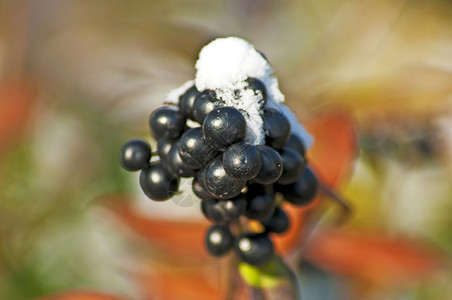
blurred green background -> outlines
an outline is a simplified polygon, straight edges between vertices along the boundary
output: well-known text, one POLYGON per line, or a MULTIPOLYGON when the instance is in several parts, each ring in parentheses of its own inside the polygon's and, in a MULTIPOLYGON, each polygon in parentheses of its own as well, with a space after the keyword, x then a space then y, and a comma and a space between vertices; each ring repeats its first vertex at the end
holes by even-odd
MULTIPOLYGON (((196 1, 174 0, 161 1, 143 0, 1 0, 0 8, 0 299, 31 299, 70 289, 93 289, 136 299, 143 299, 134 283, 123 270, 135 262, 132 247, 116 228, 116 222, 101 206, 105 195, 130 195, 128 202, 141 197, 136 177, 121 170, 117 161, 118 150, 123 143, 134 136, 149 139, 147 119, 150 112, 161 104, 168 92, 194 77, 194 65, 200 48, 215 37, 238 36, 251 42, 269 58, 288 103, 302 120, 324 111, 340 111, 348 114, 355 124, 359 147, 353 175, 337 189, 352 205, 353 213, 345 226, 351 230, 366 229, 394 236, 409 237, 441 253, 442 268, 429 277, 394 287, 364 285, 358 279, 312 266, 306 267, 305 299, 452 299, 450 257, 452 246, 452 7, 448 1, 398 0, 304 0, 272 1, 268 0, 196 1)), ((166 207, 172 211, 181 209, 174 205, 166 207)), ((176 218, 174 212, 168 212, 169 218, 176 218)))

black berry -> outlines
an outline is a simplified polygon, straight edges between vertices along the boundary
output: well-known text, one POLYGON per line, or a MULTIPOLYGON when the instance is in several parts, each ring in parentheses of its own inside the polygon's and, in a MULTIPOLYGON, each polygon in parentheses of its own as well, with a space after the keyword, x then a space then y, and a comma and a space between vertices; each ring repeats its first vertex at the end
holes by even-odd
POLYGON ((150 198, 157 201, 161 201, 166 200, 173 196, 174 193, 177 192, 179 186, 179 182, 176 176, 172 175, 169 171, 164 168, 161 163, 154 163, 145 168, 141 171, 139 180, 141 188, 146 195, 150 198))
POLYGON ((193 109, 195 99, 199 92, 196 87, 197 86, 193 86, 187 90, 184 94, 179 97, 179 104, 180 113, 186 118, 194 119, 193 113, 194 107, 193 109))
POLYGON ((151 157, 151 150, 150 146, 146 141, 139 139, 134 139, 129 141, 123 145, 120 151, 120 155, 119 160, 120 164, 125 170, 130 171, 137 171, 148 165, 151 157))
POLYGON ((205 118, 210 112, 216 108, 216 104, 217 100, 214 92, 210 90, 206 90, 198 94, 195 98, 193 106, 193 116, 195 121, 201 124, 202 124, 205 118))
POLYGON ((286 145, 289 140, 291 128, 290 124, 288 120, 283 113, 275 109, 269 108, 265 108, 263 114, 264 129, 267 131, 266 144, 276 149, 279 149, 286 145))
POLYGON ((201 201, 201 210, 203 214, 207 219, 216 224, 221 225, 227 224, 228 222, 221 211, 221 209, 216 200, 210 200, 206 201, 201 201))
POLYGON ((279 234, 284 232, 288 230, 290 224, 288 215, 285 212, 282 208, 278 207, 277 206, 271 218, 262 222, 262 224, 268 232, 273 232, 279 234))
POLYGON ((285 146, 293 149, 298 152, 301 156, 305 157, 305 153, 306 151, 305 146, 302 140, 297 135, 293 134, 291 134, 288 142, 285 146))
POLYGON ((231 221, 236 220, 245 213, 247 205, 247 201, 243 195, 240 195, 236 197, 231 199, 223 200, 219 200, 217 205, 219 206, 221 212, 225 219, 231 221))
POLYGON ((245 262, 249 264, 257 266, 261 266, 265 264, 270 261, 274 254, 274 248, 272 242, 267 235, 257 234, 245 234, 237 238, 234 244, 235 251, 240 259, 245 262))
POLYGON ((159 139, 157 143, 157 153, 162 163, 166 166, 168 166, 168 156, 174 141, 163 139, 159 139))
POLYGON ((275 203, 274 196, 268 193, 253 193, 251 194, 247 192, 246 195, 247 203, 246 216, 251 219, 262 221, 269 219, 273 215, 275 208, 275 203))
POLYGON ((151 113, 149 120, 149 124, 154 138, 159 139, 175 139, 179 137, 184 129, 185 125, 185 119, 179 112, 176 108, 167 106, 169 107, 162 107, 155 110, 151 113))
POLYGON ((263 145, 259 145, 255 147, 259 150, 261 161, 261 170, 253 180, 253 182, 264 184, 271 184, 277 181, 280 177, 282 173, 283 166, 282 159, 280 155, 277 151, 270 147, 263 145))
POLYGON ((205 169, 204 169, 197 171, 194 176, 192 184, 192 190, 195 195, 201 199, 207 201, 212 199, 211 195, 208 193, 205 187, 205 182, 204 175, 205 169))
POLYGON ((220 156, 212 160, 206 168, 204 176, 205 176, 205 185, 206 189, 211 195, 213 197, 217 199, 229 199, 234 197, 240 194, 241 190, 245 187, 246 181, 237 180, 228 175, 224 169, 221 156, 220 156))
POLYGON ((310 204, 315 198, 318 192, 319 185, 317 179, 315 175, 310 167, 306 167, 304 171, 302 176, 294 183, 289 185, 280 186, 278 190, 281 190, 286 200, 295 205, 304 206, 310 204))
POLYGON ((239 180, 249 180, 255 177, 260 172, 262 164, 261 158, 259 152, 255 146, 251 144, 243 142, 234 144, 226 149, 223 155, 223 163, 225 170, 227 174, 239 180))
POLYGON ((203 134, 201 128, 192 128, 183 134, 179 142, 180 146, 179 150, 179 154, 183 162, 193 168, 198 169, 204 167, 216 156, 218 152, 209 145, 204 139, 203 134))
POLYGON ((173 174, 179 177, 190 177, 194 176, 195 172, 195 170, 188 165, 183 162, 179 154, 179 150, 180 146, 179 143, 174 143, 169 153, 168 158, 168 162, 169 168, 173 174))
POLYGON ((206 234, 206 239, 205 241, 208 252, 213 256, 218 257, 223 255, 227 253, 232 248, 233 244, 233 238, 232 234, 228 228, 224 226, 212 225, 208 230, 206 234))
POLYGON ((232 107, 219 107, 210 112, 206 117, 202 125, 203 134, 206 141, 215 149, 223 151, 229 146, 244 139, 246 130, 246 122, 241 112, 232 107))
POLYGON ((298 180, 298 179, 302 174, 304 170, 306 164, 304 158, 296 151, 287 147, 285 147, 280 150, 280 152, 283 164, 283 170, 281 175, 277 182, 277 183, 282 184, 288 184, 293 183, 298 180))

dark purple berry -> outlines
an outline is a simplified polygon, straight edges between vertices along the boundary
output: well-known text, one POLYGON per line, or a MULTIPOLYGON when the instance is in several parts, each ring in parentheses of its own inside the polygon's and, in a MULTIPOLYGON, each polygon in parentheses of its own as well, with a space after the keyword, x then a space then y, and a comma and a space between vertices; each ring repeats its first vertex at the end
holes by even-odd
POLYGON ((173 196, 174 193, 177 192, 179 186, 179 182, 176 176, 172 175, 169 171, 165 169, 161 163, 154 163, 145 168, 141 171, 139 180, 141 188, 146 195, 153 200, 160 201, 166 200, 173 196))
POLYGON ((298 179, 302 174, 305 168, 306 163, 303 157, 296 151, 290 148, 285 147, 280 150, 281 157, 283 162, 283 170, 281 175, 277 182, 277 183, 282 184, 288 184, 293 183, 298 180, 298 179))
POLYGON ((236 179, 241 180, 249 180, 255 177, 260 172, 262 164, 261 158, 259 152, 255 146, 251 144, 243 142, 238 143, 234 144, 226 149, 223 155, 223 163, 225 170, 227 174, 236 179))
POLYGON ((151 156, 151 150, 150 146, 146 141, 139 139, 132 139, 122 146, 120 153, 119 161, 122 168, 128 171, 137 171, 147 166, 149 163, 151 156))
POLYGON ((240 111, 233 107, 219 107, 210 112, 206 117, 202 125, 203 134, 206 141, 215 149, 223 151, 229 146, 240 141, 245 137, 246 129, 246 122, 244 117, 240 111))
POLYGON ((187 90, 184 94, 179 97, 179 104, 180 113, 186 118, 194 119, 193 112, 193 108, 195 99, 199 92, 196 87, 197 86, 193 86, 187 90))
POLYGON ((262 224, 268 232, 273 232, 279 234, 284 232, 288 230, 289 228, 290 223, 288 215, 285 212, 282 208, 278 207, 277 206, 271 218, 262 222, 262 224))
POLYGON ((315 175, 310 167, 306 167, 301 177, 294 183, 289 185, 279 186, 278 188, 283 194, 286 200, 295 205, 304 206, 310 204, 315 198, 318 192, 319 186, 318 181, 315 175))
POLYGON ((213 225, 208 230, 206 234, 206 240, 205 238, 206 247, 208 251, 212 256, 219 257, 225 254, 230 251, 233 245, 233 236, 228 227, 223 226, 213 225))
POLYGON ((274 248, 272 242, 267 235, 259 234, 245 234, 240 236, 235 240, 234 244, 234 248, 236 253, 241 260, 249 264, 256 266, 262 266, 271 260, 274 255, 274 248))
POLYGON ((178 177, 190 177, 194 176, 195 172, 195 170, 183 162, 179 154, 179 150, 180 146, 179 143, 174 143, 169 153, 168 158, 168 162, 169 168, 173 174, 177 176, 178 177))
POLYGON ((277 181, 280 177, 282 173, 283 166, 282 159, 280 155, 277 151, 270 147, 263 145, 256 146, 260 154, 261 158, 261 170, 253 180, 253 182, 264 184, 271 184, 277 181))
POLYGON ((291 128, 290 124, 288 120, 283 113, 275 109, 271 108, 265 108, 263 114, 264 129, 267 131, 266 144, 276 149, 280 149, 286 145, 288 141, 290 136, 291 128))
POLYGON ((202 124, 205 118, 210 112, 216 108, 216 104, 214 104, 218 101, 216 98, 215 92, 210 90, 205 90, 197 95, 195 98, 193 106, 193 116, 195 121, 201 124, 202 124))
POLYGON ((218 152, 209 145, 204 139, 203 134, 201 128, 192 128, 183 134, 179 142, 180 146, 179 150, 179 154, 183 162, 193 168, 198 169, 204 167, 216 156, 218 152))
POLYGON ((288 142, 285 146, 293 149, 299 153, 302 157, 305 157, 305 153, 306 151, 305 146, 303 142, 299 136, 295 134, 291 134, 288 142))
POLYGON ((150 127, 153 135, 155 139, 175 139, 179 137, 183 131, 185 126, 185 121, 184 117, 180 114, 177 108, 168 106, 164 107, 158 108, 151 113, 149 120, 150 127))
POLYGON ((240 194, 241 190, 245 187, 246 181, 237 180, 228 175, 224 169, 221 156, 220 156, 212 160, 206 168, 204 176, 205 176, 205 185, 206 189, 211 195, 213 197, 217 199, 229 199, 234 197, 240 194))

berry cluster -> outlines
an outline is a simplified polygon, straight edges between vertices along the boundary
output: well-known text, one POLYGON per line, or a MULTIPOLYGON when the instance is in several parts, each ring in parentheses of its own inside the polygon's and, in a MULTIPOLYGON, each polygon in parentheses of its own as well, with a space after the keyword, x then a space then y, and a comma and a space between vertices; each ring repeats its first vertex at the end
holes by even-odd
POLYGON ((193 193, 201 199, 201 208, 205 217, 213 223, 207 232, 205 241, 208 252, 214 256, 221 256, 233 249, 239 259, 253 265, 260 266, 269 261, 275 253, 270 234, 284 233, 289 227, 289 218, 281 207, 280 198, 299 206, 310 204, 317 192, 318 183, 312 171, 307 165, 303 141, 297 135, 291 134, 291 126, 285 115, 279 111, 266 105, 267 93, 265 85, 257 78, 247 78, 248 88, 261 95, 261 115, 266 136, 264 145, 255 145, 245 141, 247 126, 245 116, 246 112, 225 105, 212 90, 198 91, 194 85, 180 96, 178 106, 167 106, 156 109, 150 116, 149 122, 152 134, 157 141, 157 154, 161 160, 150 163, 151 151, 149 144, 141 140, 131 140, 121 148, 120 161, 123 168, 129 171, 141 170, 140 183, 143 192, 150 198, 158 201, 167 200, 178 191, 180 177, 193 177, 192 186, 193 193))

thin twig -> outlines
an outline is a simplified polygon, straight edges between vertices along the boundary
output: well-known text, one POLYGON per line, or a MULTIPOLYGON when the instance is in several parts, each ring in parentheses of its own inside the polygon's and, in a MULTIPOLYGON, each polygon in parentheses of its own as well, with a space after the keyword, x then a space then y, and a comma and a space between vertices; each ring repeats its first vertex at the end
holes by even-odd
POLYGON ((343 224, 348 218, 352 212, 352 208, 348 201, 336 193, 330 188, 324 184, 320 182, 320 191, 328 197, 328 199, 332 200, 340 206, 342 212, 338 219, 337 218, 336 225, 338 225, 343 224))
POLYGON ((286 264, 285 264, 289 279, 290 280, 293 291, 294 300, 302 300, 301 289, 300 282, 298 277, 295 271, 286 264))

